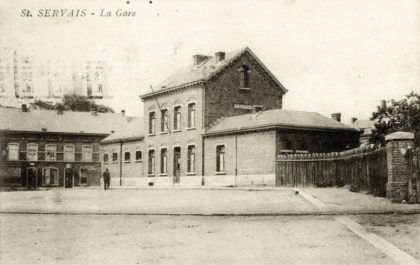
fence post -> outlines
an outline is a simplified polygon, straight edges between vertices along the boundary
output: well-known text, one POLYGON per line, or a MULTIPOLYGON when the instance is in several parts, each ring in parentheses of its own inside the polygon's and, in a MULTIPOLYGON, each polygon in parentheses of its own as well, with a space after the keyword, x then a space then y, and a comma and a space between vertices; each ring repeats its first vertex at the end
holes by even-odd
POLYGON ((386 145, 388 176, 388 180, 386 186, 386 197, 393 202, 401 202, 408 199, 408 181, 410 172, 409 171, 407 158, 408 150, 414 148, 414 134, 406 132, 396 132, 391 134, 390 134, 385 137, 386 145))

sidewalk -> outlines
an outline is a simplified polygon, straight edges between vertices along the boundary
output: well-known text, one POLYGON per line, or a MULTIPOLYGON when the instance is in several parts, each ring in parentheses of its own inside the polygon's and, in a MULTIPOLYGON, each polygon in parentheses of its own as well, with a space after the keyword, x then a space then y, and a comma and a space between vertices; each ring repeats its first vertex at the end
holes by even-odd
POLYGON ((61 189, 40 191, 0 192, 0 213, 50 213, 73 214, 116 214, 163 215, 258 215, 262 216, 279 215, 319 215, 326 214, 330 215, 396 213, 420 213, 420 204, 411 205, 390 203, 386 198, 376 197, 368 194, 351 192, 344 188, 306 188, 300 189, 328 205, 325 209, 319 209, 292 188, 259 187, 242 187, 238 188, 218 187, 147 187, 145 188, 116 188, 106 191, 100 188, 61 189))

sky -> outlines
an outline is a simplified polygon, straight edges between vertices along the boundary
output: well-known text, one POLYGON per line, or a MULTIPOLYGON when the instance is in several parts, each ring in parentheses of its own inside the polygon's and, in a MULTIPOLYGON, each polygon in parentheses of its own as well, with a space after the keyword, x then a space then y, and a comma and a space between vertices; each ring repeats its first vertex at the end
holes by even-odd
POLYGON ((213 54, 218 51, 230 51, 249 46, 253 51, 288 90, 284 98, 284 109, 315 111, 327 116, 334 112, 341 112, 345 123, 352 117, 369 118, 381 99, 401 99, 411 91, 420 91, 420 1, 414 0, 316 0, 228 0, 151 0, 54 0, 20 1, 0 0, 0 46, 13 47, 21 52, 39 60, 60 59, 65 61, 90 59, 106 61, 110 68, 109 83, 114 97, 108 103, 117 111, 124 108, 128 115, 143 116, 139 95, 150 92, 150 85, 156 85, 178 68, 191 64, 193 54, 213 54), (45 14, 45 9, 86 10, 86 17, 38 17, 40 11, 45 14), (129 12, 135 12, 135 16, 117 17, 115 12, 119 9, 129 12), (21 17, 23 9, 32 11, 33 17, 21 17), (100 17, 101 10, 112 12, 110 17, 100 17))

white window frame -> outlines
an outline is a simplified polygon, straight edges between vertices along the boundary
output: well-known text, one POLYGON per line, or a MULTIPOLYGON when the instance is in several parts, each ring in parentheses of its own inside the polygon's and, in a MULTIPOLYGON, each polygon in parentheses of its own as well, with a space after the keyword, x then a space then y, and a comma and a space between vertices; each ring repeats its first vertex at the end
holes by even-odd
POLYGON ((187 129, 195 129, 196 127, 196 115, 197 113, 196 108, 197 106, 196 101, 191 101, 187 103, 187 129), (192 119, 194 122, 192 125, 190 122, 190 117, 191 119, 190 113, 190 105, 194 105, 194 111, 193 119, 192 119))
POLYGON ((127 149, 124 151, 124 163, 130 163, 131 161, 131 151, 127 149), (129 153, 129 159, 126 159, 126 154, 129 153))
POLYGON ((162 147, 160 150, 160 175, 167 175, 168 173, 168 148, 166 147, 162 147), (163 150, 165 150, 165 157, 161 156, 163 155, 163 150), (164 157, 164 161, 162 160, 164 157))
POLYGON ((219 144, 217 145, 216 146, 216 173, 222 174, 225 173, 225 163, 226 163, 225 159, 226 149, 226 145, 224 144, 219 144), (219 147, 223 147, 223 156, 220 156, 219 153, 218 149, 219 147), (219 164, 219 169, 218 167, 219 164))
POLYGON ((156 133, 156 111, 154 110, 148 112, 148 126, 147 131, 148 129, 148 135, 155 135, 156 133), (151 116, 152 112, 154 114, 154 118, 153 127, 151 123, 152 118, 151 120, 151 116))
POLYGON ((173 131, 176 132, 181 131, 182 129, 182 104, 176 104, 178 105, 174 105, 173 109, 174 113, 173 122, 174 120, 173 127, 173 131), (177 113, 175 112, 178 107, 179 109, 179 120, 177 117, 177 113), (179 126, 178 128, 178 124, 179 122, 179 126))
POLYGON ((102 159, 103 163, 103 164, 107 164, 111 161, 110 160, 109 152, 104 152, 103 155, 102 159), (107 161, 105 161, 105 154, 107 157, 107 161))
POLYGON ((142 162, 143 156, 142 150, 138 148, 138 149, 135 150, 135 158, 134 156, 135 162, 142 162), (137 152, 140 152, 140 159, 137 159, 137 152))
POLYGON ((44 160, 47 161, 56 161, 57 155, 57 146, 54 144, 46 144, 45 147, 45 156, 44 160), (53 155, 52 159, 48 156, 48 152, 50 152, 53 151, 53 155))
POLYGON ((155 175, 156 157, 156 152, 154 148, 149 148, 147 151, 148 158, 147 161, 148 161, 147 170, 148 175, 155 175), (153 152, 153 160, 151 160, 150 153, 152 150, 153 152))
POLYGON ((82 145, 82 161, 87 162, 92 162, 93 160, 93 146, 91 145, 82 145), (85 153, 86 153, 85 150, 88 146, 91 151, 89 157, 87 157, 85 153))
POLYGON ((19 143, 8 143, 8 160, 13 161, 19 160, 19 143), (12 153, 10 148, 11 146, 15 146, 17 147, 15 151, 16 151, 16 153, 12 153), (13 157, 12 158, 12 154, 15 154, 13 157))
POLYGON ((196 170, 196 151, 197 147, 196 144, 188 144, 187 147, 187 175, 190 174, 195 174, 196 170), (194 157, 193 162, 192 164, 191 162, 190 155, 190 147, 194 147, 194 157), (192 170, 191 171, 190 162, 192 166, 192 170))
POLYGON ((118 152, 114 151, 113 153, 112 151, 111 160, 112 165, 113 164, 118 163, 118 161, 119 157, 118 152), (116 158, 114 161, 114 153, 116 156, 115 155, 116 158))
POLYGON ((39 152, 38 144, 34 143, 28 143, 26 149, 27 147, 26 152, 26 160, 29 161, 37 161, 38 159, 38 150, 39 152), (29 159, 30 155, 29 157, 29 147, 31 146, 35 146, 36 148, 35 153, 32 159, 29 159))
POLYGON ((64 145, 64 158, 63 156, 64 161, 75 161, 75 149, 76 151, 75 145, 71 144, 68 144, 64 145), (66 148, 70 147, 73 148, 72 154, 73 153, 71 158, 70 160, 67 156, 66 148))
POLYGON ((169 132, 170 124, 170 115, 169 110, 168 108, 164 108, 162 109, 161 110, 161 121, 160 126, 161 134, 164 134, 169 132), (167 117, 166 121, 164 121, 164 117, 163 112, 166 111, 166 117, 167 117))

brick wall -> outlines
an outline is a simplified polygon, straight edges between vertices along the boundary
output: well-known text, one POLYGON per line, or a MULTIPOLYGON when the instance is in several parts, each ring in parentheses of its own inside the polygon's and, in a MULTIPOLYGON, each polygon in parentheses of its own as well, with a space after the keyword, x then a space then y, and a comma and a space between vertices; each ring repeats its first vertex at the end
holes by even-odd
MULTIPOLYGON (((27 169, 32 168, 37 171, 37 178, 36 182, 38 187, 47 186, 57 186, 55 185, 44 185, 42 179, 45 168, 53 168, 58 170, 58 186, 64 187, 64 174, 66 168, 70 168, 73 172, 73 177, 72 181, 74 186, 78 186, 82 185, 81 179, 82 171, 85 172, 89 171, 89 185, 98 185, 100 173, 100 147, 99 143, 106 135, 78 135, 54 133, 35 133, 23 132, 21 133, 2 133, 0 136, 0 150, 2 150, 0 161, 1 165, 0 170, 0 175, 8 176, 14 178, 11 182, 18 182, 16 174, 10 176, 9 172, 22 172, 19 181, 23 188, 27 186, 27 169), (15 143, 19 144, 19 161, 8 161, 8 154, 7 147, 9 143, 15 143), (75 148, 75 161, 64 161, 64 145, 73 145, 75 148), (27 148, 28 144, 36 144, 38 148, 37 157, 37 161, 27 161, 27 148), (92 161, 88 162, 82 161, 82 145, 89 145, 93 147, 92 161), (50 144, 56 146, 56 152, 55 161, 45 161, 45 147, 50 144)), ((0 183, 7 184, 2 178, 0 183)))
POLYGON ((408 167, 407 157, 403 154, 404 150, 410 149, 414 147, 413 139, 395 139, 387 141, 386 145, 387 155, 388 173, 387 194, 387 198, 394 202, 400 202, 408 199, 408 174, 410 174, 408 167))
POLYGON ((202 149, 203 115, 203 86, 195 86, 178 90, 158 96, 158 102, 162 109, 168 109, 169 113, 169 121, 171 133, 161 133, 161 114, 157 104, 155 98, 151 97, 144 100, 144 118, 145 138, 144 163, 143 172, 144 176, 148 176, 148 150, 155 149, 155 174, 148 177, 148 182, 156 183, 156 185, 172 185, 174 173, 174 147, 181 147, 181 181, 192 183, 201 184, 202 166, 202 149), (187 145, 195 145, 195 173, 187 173, 187 145), (195 128, 188 128, 188 104, 195 101, 195 128), (174 131, 174 106, 181 106, 181 130, 174 131), (155 111, 156 115, 156 133, 153 135, 148 135, 149 121, 149 111, 155 111), (161 148, 167 148, 167 174, 160 174, 161 152, 161 148))
POLYGON ((124 142, 122 144, 122 157, 120 157, 120 143, 114 143, 102 144, 101 147, 102 174, 107 167, 111 176, 111 185, 120 186, 120 176, 121 174, 122 186, 130 186, 145 185, 146 182, 143 168, 145 163, 145 158, 144 143, 141 139, 136 141, 124 142), (136 160, 136 152, 139 151, 142 153, 142 160, 136 160), (118 159, 114 163, 112 160, 112 154, 117 152, 118 159), (105 153, 108 154, 109 160, 108 162, 104 162, 103 159, 105 153), (125 160, 125 155, 126 151, 130 153, 130 160, 125 160), (122 170, 120 175, 120 162, 122 162, 122 170))
POLYGON ((205 138, 204 142, 205 158, 205 185, 274 185, 275 177, 275 154, 276 150, 275 139, 276 139, 274 131, 247 133, 236 135, 232 135, 212 137, 205 138), (216 147, 219 145, 225 145, 225 169, 223 173, 216 172, 216 147))
POLYGON ((254 105, 261 105, 263 110, 282 109, 282 102, 284 93, 281 89, 270 76, 249 53, 246 52, 223 70, 220 74, 216 76, 206 84, 205 101, 205 128, 208 129, 218 120, 223 117, 233 116, 247 113, 251 110, 235 109, 233 104, 254 105), (240 74, 238 71, 245 62, 249 69, 249 90, 244 90, 239 88, 240 84, 240 74))

